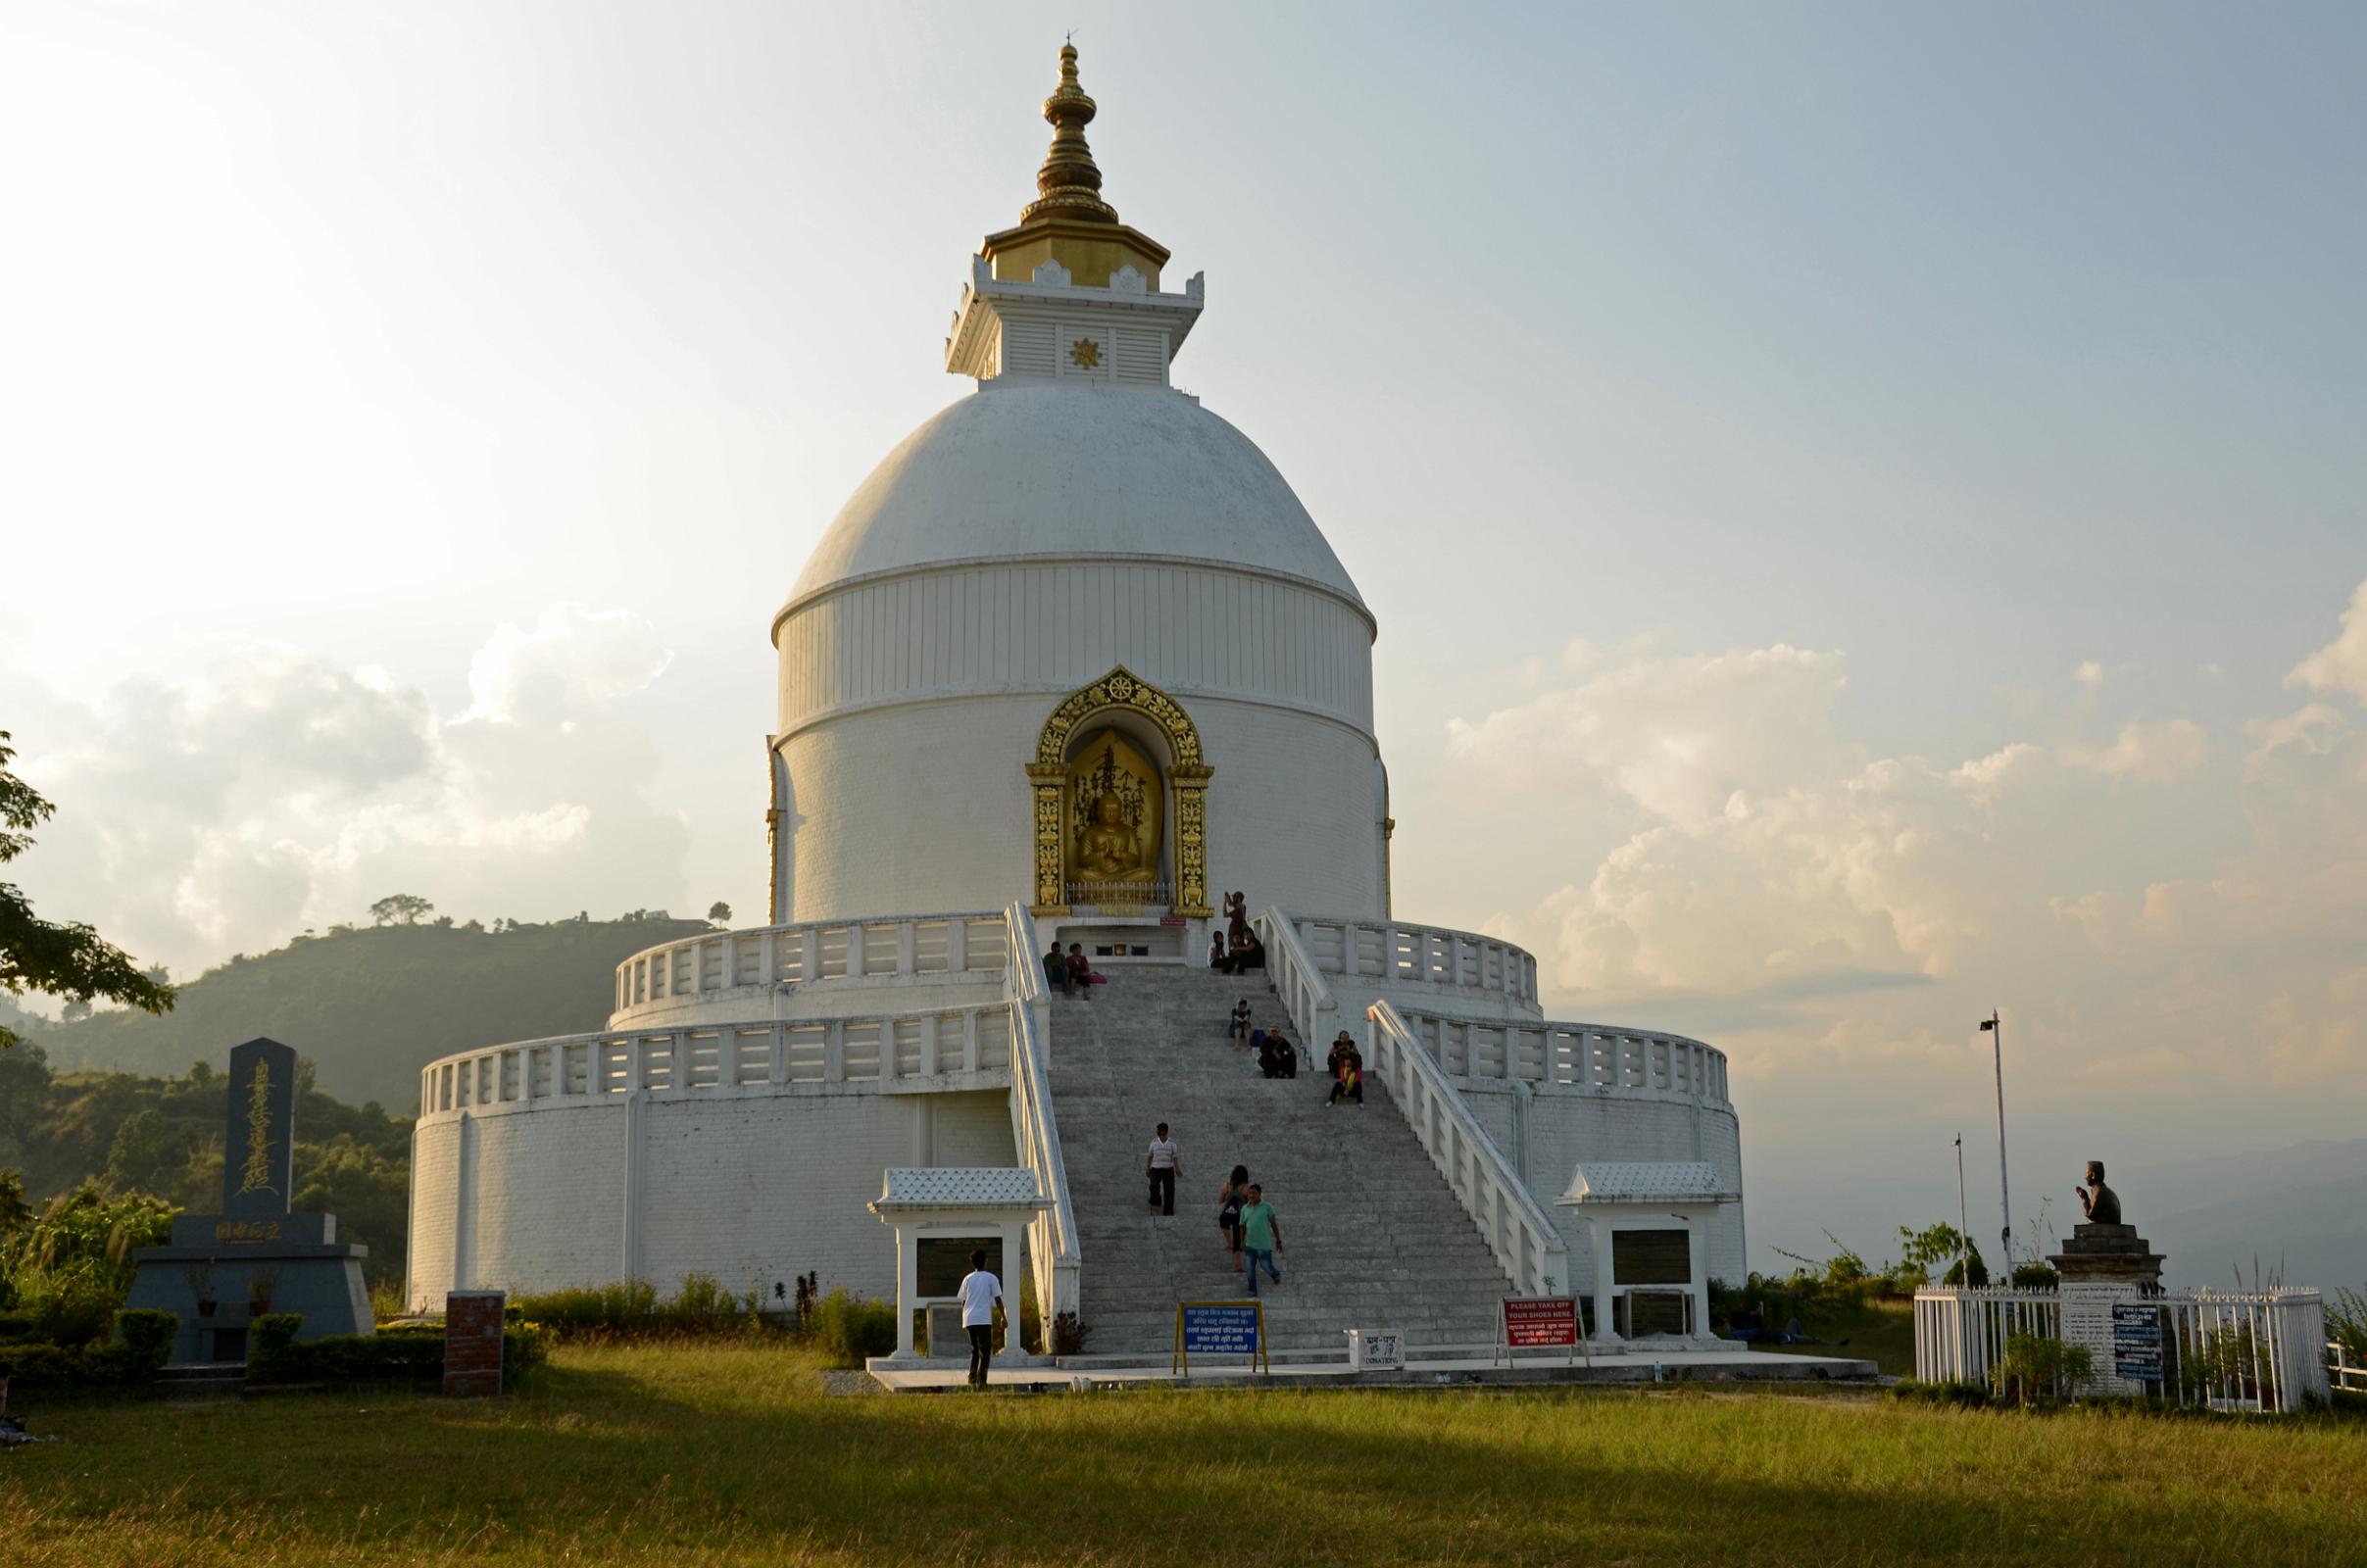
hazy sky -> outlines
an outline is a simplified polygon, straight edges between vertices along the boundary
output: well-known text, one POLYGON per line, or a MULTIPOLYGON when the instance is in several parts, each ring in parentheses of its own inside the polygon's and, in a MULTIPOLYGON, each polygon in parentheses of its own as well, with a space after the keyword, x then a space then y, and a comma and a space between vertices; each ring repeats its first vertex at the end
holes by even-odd
MULTIPOLYGON (((1555 1015, 1653 1023, 1708 1037, 1734 1057, 1757 1260, 1954 1211, 1948 1137, 1968 1134, 1979 1236, 1997 1229, 1989 1062, 1974 1018, 2004 1008, 2019 1213, 2096 1155, 2130 1165, 2360 1132, 2367 1100, 2367 11, 2354 6, 933 7, 402 4, 14 5, 0 12, 0 175, 12 199, 0 268, 0 717, 62 814, 15 872, 50 915, 81 917, 182 974, 412 890, 464 916, 760 906, 770 617, 834 509, 904 432, 968 387, 938 368, 968 254, 1030 196, 1060 35, 1075 27, 1109 198, 1209 287, 1176 378, 1261 444, 1298 488, 1378 614, 1380 725, 1396 787, 1399 913, 1514 935, 1540 955, 1555 1015)), ((2139 1219, 2198 1195, 2124 1194, 2139 1219)))

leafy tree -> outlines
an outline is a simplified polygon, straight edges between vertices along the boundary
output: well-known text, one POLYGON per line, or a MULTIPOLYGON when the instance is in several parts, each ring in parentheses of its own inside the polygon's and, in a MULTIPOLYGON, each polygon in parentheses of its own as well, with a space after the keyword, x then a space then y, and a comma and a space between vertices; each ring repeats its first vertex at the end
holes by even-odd
POLYGON ((391 923, 414 924, 434 910, 433 903, 423 898, 408 894, 395 894, 377 901, 369 907, 375 924, 382 926, 391 923))
POLYGON ((719 901, 712 905, 707 913, 708 920, 719 924, 728 923, 733 916, 729 904, 719 901))
MULTIPOLYGON (((1916 1232, 1902 1225, 1899 1230, 1902 1245, 1901 1269, 1927 1283, 1933 1269, 1945 1265, 1944 1284, 1960 1285, 1964 1264, 1959 1251, 1959 1234, 1953 1226, 1941 1222, 1916 1232)), ((1988 1271, 1976 1245, 1966 1245, 1962 1253, 1969 1258, 1971 1282, 1976 1287, 1988 1284, 1988 1271)))
MULTIPOLYGON (((18 887, 0 881, 0 991, 19 996, 28 989, 61 996, 84 1004, 94 997, 105 997, 153 1013, 162 1013, 174 1005, 174 988, 143 973, 129 956, 82 922, 54 923, 38 918, 18 887)), ((16 753, 8 744, 9 732, 0 731, 0 864, 14 859, 32 845, 31 830, 55 813, 51 803, 7 769, 16 753)), ((15 1046, 21 1037, 0 1023, 0 1050, 15 1046)))
POLYGON ((24 1229, 33 1219, 33 1211, 26 1199, 25 1180, 21 1172, 14 1170, 0 1170, 0 1238, 24 1229))
POLYGON ((157 1190, 185 1160, 185 1154, 170 1135, 163 1117, 153 1105, 133 1111, 120 1123, 110 1147, 103 1180, 117 1190, 157 1190))

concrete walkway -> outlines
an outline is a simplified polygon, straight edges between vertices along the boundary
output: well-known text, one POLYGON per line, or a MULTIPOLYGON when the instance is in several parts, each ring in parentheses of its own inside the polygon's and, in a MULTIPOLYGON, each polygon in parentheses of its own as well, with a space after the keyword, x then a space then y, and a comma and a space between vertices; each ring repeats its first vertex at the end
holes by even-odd
MULTIPOLYGON (((1096 1356, 1092 1365, 995 1367, 989 1380, 996 1389, 1063 1390, 1165 1383, 1185 1387, 1352 1388, 1573 1384, 1631 1385, 1660 1382, 1704 1384, 1784 1381, 1873 1382, 1880 1373, 1872 1360, 1751 1351, 1734 1348, 1619 1349, 1568 1364, 1562 1351, 1522 1350, 1515 1365, 1493 1362, 1485 1352, 1413 1356, 1404 1369, 1352 1371, 1344 1360, 1279 1360, 1270 1374, 1253 1372, 1242 1357, 1196 1357, 1187 1377, 1174 1374, 1166 1357, 1150 1364, 1112 1365, 1096 1356)), ((961 1389, 966 1381, 962 1365, 946 1363, 894 1367, 876 1358, 867 1370, 890 1393, 922 1393, 961 1389)))

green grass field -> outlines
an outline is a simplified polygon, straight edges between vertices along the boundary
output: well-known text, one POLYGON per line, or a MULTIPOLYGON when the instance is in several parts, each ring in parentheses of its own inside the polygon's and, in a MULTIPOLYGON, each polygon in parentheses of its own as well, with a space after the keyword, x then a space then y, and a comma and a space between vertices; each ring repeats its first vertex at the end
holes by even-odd
POLYGON ((2037 1563, 2367 1563, 2367 1425, 2355 1421, 2169 1420, 2084 1413, 2038 1417, 1911 1408, 1857 1396, 1795 1396, 1700 1391, 1518 1393, 1373 1391, 832 1396, 804 1352, 764 1348, 563 1349, 522 1395, 498 1403, 461 1404, 404 1395, 287 1395, 207 1405, 69 1405, 32 1413, 64 1443, 0 1453, 0 1537, 7 1564, 486 1562, 750 1563, 1549 1563, 1882 1564, 1961 1559, 2037 1563))

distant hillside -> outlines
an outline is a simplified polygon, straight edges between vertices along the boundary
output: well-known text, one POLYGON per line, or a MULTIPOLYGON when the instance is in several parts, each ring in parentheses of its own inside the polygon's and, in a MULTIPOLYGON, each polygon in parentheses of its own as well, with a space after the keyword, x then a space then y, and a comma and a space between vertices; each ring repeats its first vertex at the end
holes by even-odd
POLYGON ((511 925, 492 930, 421 924, 339 930, 257 956, 243 956, 181 986, 177 1007, 163 1016, 115 1010, 69 1023, 41 1020, 25 1027, 59 1072, 87 1068, 165 1076, 184 1074, 199 1060, 223 1069, 231 1047, 261 1034, 281 1041, 315 1062, 320 1088, 349 1102, 375 1102, 398 1117, 416 1114, 419 1069, 434 1057, 472 1047, 602 1028, 610 1012, 616 964, 642 948, 714 929, 707 922, 655 917, 511 925))
POLYGON ((2312 1142, 2270 1152, 2238 1155, 2200 1155, 2163 1166, 2109 1173, 2131 1222, 2166 1257, 2165 1272, 2171 1283, 2226 1289, 2279 1272, 2288 1285, 2359 1288, 2367 1284, 2367 1139, 2312 1142))

